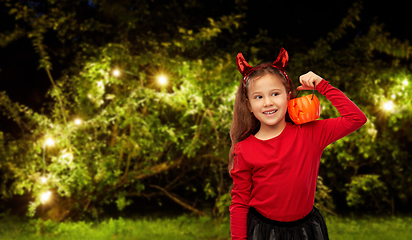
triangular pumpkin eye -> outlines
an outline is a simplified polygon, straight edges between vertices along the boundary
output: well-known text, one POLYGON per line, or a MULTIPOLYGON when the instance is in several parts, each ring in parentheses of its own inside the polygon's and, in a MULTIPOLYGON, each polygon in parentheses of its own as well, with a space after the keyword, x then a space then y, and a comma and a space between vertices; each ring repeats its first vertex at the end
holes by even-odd
POLYGON ((301 124, 316 120, 320 117, 321 108, 320 107, 320 103, 316 95, 312 94, 310 95, 304 96, 290 100, 288 104, 288 112, 290 117, 295 124, 301 124))

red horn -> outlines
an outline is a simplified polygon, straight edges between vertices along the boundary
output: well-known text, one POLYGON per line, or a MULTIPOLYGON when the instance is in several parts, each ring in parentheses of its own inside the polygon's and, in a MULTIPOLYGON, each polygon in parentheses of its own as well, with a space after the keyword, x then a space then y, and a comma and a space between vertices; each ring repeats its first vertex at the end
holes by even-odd
POLYGON ((288 63, 289 59, 289 57, 287 51, 282 47, 279 54, 277 58, 273 63, 273 66, 283 71, 286 67, 288 63))
POLYGON ((236 60, 237 67, 240 73, 244 76, 249 72, 253 70, 253 66, 252 68, 247 62, 243 56, 243 54, 239 52, 237 55, 236 60))

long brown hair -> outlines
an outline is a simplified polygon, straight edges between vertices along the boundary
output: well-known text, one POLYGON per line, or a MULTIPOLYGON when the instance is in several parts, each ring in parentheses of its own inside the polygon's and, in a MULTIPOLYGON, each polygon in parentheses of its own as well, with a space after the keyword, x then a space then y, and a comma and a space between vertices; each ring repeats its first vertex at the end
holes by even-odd
MULTIPOLYGON (((248 108, 247 103, 247 93, 250 83, 260 78, 269 74, 279 76, 282 82, 285 87, 287 93, 291 92, 290 99, 296 98, 296 90, 292 82, 288 83, 288 81, 284 75, 276 68, 272 67, 271 63, 263 63, 253 68, 259 68, 255 71, 249 75, 245 83, 245 88, 246 92, 243 91, 243 78, 237 90, 234 106, 232 122, 230 132, 231 142, 232 140, 231 148, 229 154, 229 163, 228 168, 229 174, 233 167, 233 153, 236 143, 241 142, 252 134, 256 134, 260 128, 260 122, 248 108)), ((293 123, 290 118, 288 113, 286 113, 285 120, 293 123)))

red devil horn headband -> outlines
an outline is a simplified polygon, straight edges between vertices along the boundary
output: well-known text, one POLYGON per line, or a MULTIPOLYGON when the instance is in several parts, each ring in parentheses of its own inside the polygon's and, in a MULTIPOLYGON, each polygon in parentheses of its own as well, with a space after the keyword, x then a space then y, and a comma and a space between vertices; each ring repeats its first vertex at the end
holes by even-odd
MULTIPOLYGON (((243 79, 243 91, 246 92, 245 85, 247 79, 250 74, 256 70, 257 70, 264 67, 251 67, 244 58, 242 53, 238 53, 236 59, 236 61, 237 67, 240 73, 244 76, 243 79)), ((289 87, 290 85, 290 81, 288 76, 285 71, 289 58, 287 51, 283 48, 281 48, 280 52, 276 60, 273 62, 271 66, 281 71, 282 73, 286 78, 288 82, 289 87)))

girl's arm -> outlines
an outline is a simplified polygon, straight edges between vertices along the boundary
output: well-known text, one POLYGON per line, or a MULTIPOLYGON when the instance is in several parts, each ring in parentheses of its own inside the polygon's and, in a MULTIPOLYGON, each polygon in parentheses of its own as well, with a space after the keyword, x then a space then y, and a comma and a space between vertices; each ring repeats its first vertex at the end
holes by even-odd
POLYGON ((298 90, 308 90, 314 87, 312 83, 315 83, 317 90, 328 99, 341 115, 341 117, 316 121, 306 124, 313 127, 306 129, 310 131, 308 135, 313 137, 313 142, 321 148, 324 149, 327 145, 349 134, 358 129, 366 123, 367 119, 365 115, 343 92, 329 84, 328 82, 312 72, 310 72, 301 76, 300 79, 302 86, 298 87, 298 90))
POLYGON ((230 211, 231 238, 233 240, 245 240, 247 237, 247 216, 249 209, 249 203, 252 185, 251 180, 251 169, 245 162, 241 154, 240 149, 240 143, 235 145, 234 156, 234 165, 231 171, 231 176, 233 180, 233 187, 231 191, 232 201, 229 209, 230 211))

